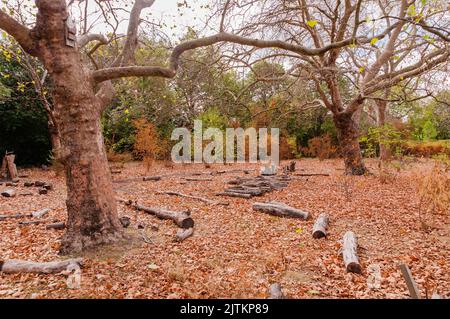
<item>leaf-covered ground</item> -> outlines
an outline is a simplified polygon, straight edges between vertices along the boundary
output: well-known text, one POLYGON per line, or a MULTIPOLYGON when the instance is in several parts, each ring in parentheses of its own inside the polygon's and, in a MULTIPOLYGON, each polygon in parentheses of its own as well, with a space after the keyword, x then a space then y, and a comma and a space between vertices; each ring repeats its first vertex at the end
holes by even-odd
MULTIPOLYGON (((223 190, 227 182, 236 176, 243 176, 244 172, 232 172, 214 176, 204 175, 199 177, 211 177, 213 181, 185 182, 183 178, 195 172, 240 169, 257 169, 256 165, 249 164, 219 165, 206 169, 202 164, 171 168, 155 165, 147 173, 140 163, 128 163, 114 179, 122 179, 145 175, 163 175, 162 181, 115 183, 117 197, 136 200, 149 206, 167 207, 173 210, 190 209, 196 224, 194 236, 181 243, 172 241, 177 229, 172 222, 161 220, 118 203, 120 216, 129 216, 132 222, 127 231, 134 240, 114 247, 105 247, 99 252, 86 254, 80 289, 68 289, 65 275, 6 274, 0 273, 0 298, 266 298, 271 283, 279 282, 289 298, 407 298, 409 294, 397 264, 405 263, 409 266, 422 294, 436 291, 450 298, 449 220, 447 212, 443 214, 419 213, 418 180, 431 169, 431 163, 423 160, 410 163, 399 171, 392 170, 391 175, 387 180, 380 180, 376 162, 367 161, 374 175, 363 177, 344 177, 342 160, 323 161, 303 159, 297 162, 297 173, 331 173, 330 177, 297 177, 284 189, 251 199, 219 198, 229 202, 230 206, 210 206, 196 200, 157 194, 158 190, 171 190, 216 199, 215 193, 223 190), (251 202, 275 200, 310 212, 314 218, 307 221, 275 217, 251 210, 251 202), (346 273, 340 252, 342 235, 349 229, 358 235, 360 260, 363 267, 362 275, 346 273), (312 224, 320 212, 328 212, 330 216, 329 238, 316 240, 311 237, 312 224), (372 289, 367 286, 368 268, 375 264, 381 267, 382 282, 380 289, 372 289), (143 225, 151 244, 140 240, 138 224, 143 225)), ((32 191, 34 196, 18 196, 12 199, 0 197, 0 214, 27 213, 44 208, 51 208, 47 221, 39 225, 20 226, 17 219, 0 220, 0 260, 13 258, 36 261, 49 261, 61 258, 57 253, 64 230, 46 230, 45 225, 55 220, 65 221, 65 180, 52 171, 24 170, 30 177, 21 180, 17 192, 32 191), (54 189, 46 195, 37 195, 37 189, 23 187, 23 181, 42 180, 53 183, 54 189)))

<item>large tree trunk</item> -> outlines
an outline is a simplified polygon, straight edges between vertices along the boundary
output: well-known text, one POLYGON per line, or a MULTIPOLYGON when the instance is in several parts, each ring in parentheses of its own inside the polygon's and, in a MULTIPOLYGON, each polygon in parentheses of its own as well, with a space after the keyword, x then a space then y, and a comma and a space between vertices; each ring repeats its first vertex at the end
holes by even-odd
POLYGON ((361 153, 359 141, 359 129, 357 125, 352 117, 352 114, 344 113, 340 113, 333 116, 334 123, 336 127, 338 135, 338 138, 344 159, 345 165, 345 173, 348 175, 361 175, 366 174, 367 170, 363 162, 363 159, 361 153))
MULTIPOLYGON (((380 127, 384 126, 385 124, 386 110, 387 102, 383 100, 376 100, 377 110, 377 126, 380 127)), ((385 144, 381 143, 379 144, 380 152, 380 159, 382 160, 386 160, 390 157, 389 151, 385 144)))
POLYGON ((57 160, 60 158, 61 146, 61 140, 60 136, 59 131, 56 125, 55 125, 49 121, 49 131, 52 148, 53 157, 57 160))
POLYGON ((39 12, 35 31, 42 59, 51 77, 54 87, 53 96, 55 116, 61 139, 61 151, 60 158, 65 167, 68 196, 66 203, 68 212, 67 231, 62 240, 60 252, 66 254, 82 251, 101 244, 113 242, 123 237, 117 211, 108 164, 104 148, 100 122, 101 102, 95 95, 93 82, 89 73, 83 66, 80 55, 76 48, 65 45, 65 20, 67 14, 65 1, 61 0, 52 1, 44 0, 37 2, 39 12))

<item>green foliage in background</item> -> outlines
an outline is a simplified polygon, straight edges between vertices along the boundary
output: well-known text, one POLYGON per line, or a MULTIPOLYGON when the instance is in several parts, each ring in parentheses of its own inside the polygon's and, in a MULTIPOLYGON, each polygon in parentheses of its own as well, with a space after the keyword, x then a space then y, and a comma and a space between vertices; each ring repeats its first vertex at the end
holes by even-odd
POLYGON ((16 163, 19 165, 34 165, 47 163, 51 150, 51 144, 49 136, 46 113, 42 105, 26 70, 21 66, 19 62, 4 54, 0 54, 0 157, 6 151, 13 151, 16 155, 16 163))

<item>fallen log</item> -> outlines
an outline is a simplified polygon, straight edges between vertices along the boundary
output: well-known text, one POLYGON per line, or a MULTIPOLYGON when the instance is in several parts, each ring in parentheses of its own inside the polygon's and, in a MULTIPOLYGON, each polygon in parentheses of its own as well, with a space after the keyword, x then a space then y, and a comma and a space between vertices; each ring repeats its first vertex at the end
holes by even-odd
POLYGON ((31 213, 31 216, 35 218, 41 218, 50 212, 50 209, 46 208, 44 209, 40 209, 42 210, 36 211, 31 213))
POLYGON ((177 233, 175 237, 175 241, 180 242, 184 241, 184 240, 193 235, 194 231, 194 229, 193 227, 185 229, 181 228, 177 231, 177 233))
POLYGON ((55 223, 47 225, 46 226, 47 231, 49 229, 51 229, 60 230, 65 228, 65 223, 63 222, 57 222, 59 223, 55 223))
POLYGON ((330 174, 324 173, 298 173, 293 175, 296 176, 307 177, 316 176, 323 176, 327 177, 331 175, 330 174))
POLYGON ((281 289, 281 285, 279 283, 275 283, 270 286, 269 291, 270 297, 269 295, 268 299, 284 299, 284 296, 281 289))
POLYGON ((77 258, 75 259, 70 259, 62 261, 46 262, 35 262, 11 259, 11 260, 0 261, 0 272, 9 273, 42 273, 44 274, 59 273, 66 270, 68 266, 75 265, 82 266, 83 258, 77 258))
POLYGON ((20 191, 19 196, 33 196, 33 193, 31 192, 21 192, 20 191))
POLYGON ((226 192, 249 194, 253 196, 260 196, 267 192, 267 190, 262 190, 264 189, 253 187, 249 187, 237 186, 235 187, 231 187, 227 189, 225 189, 225 193, 226 192))
POLYGON ((181 228, 187 229, 188 228, 192 228, 194 225, 194 221, 190 216, 190 212, 188 211, 177 212, 159 208, 149 207, 144 206, 137 203, 131 204, 137 209, 156 216, 161 219, 166 219, 171 220, 177 225, 181 228))
POLYGON ((18 224, 23 226, 32 225, 38 225, 46 221, 44 220, 36 220, 32 221, 23 221, 18 223, 18 224))
POLYGON ((184 180, 189 181, 211 181, 214 179, 210 178, 201 178, 191 177, 187 177, 185 178, 184 179, 184 180))
POLYGON ((163 192, 156 192, 159 194, 163 194, 188 198, 195 199, 211 205, 222 205, 227 206, 230 204, 227 202, 222 202, 208 199, 203 197, 191 195, 189 195, 177 192, 171 191, 167 191, 163 192))
POLYGON ((35 181, 34 184, 34 186, 39 187, 43 187, 46 183, 42 181, 35 181))
POLYGON ((360 274, 362 270, 359 261, 357 254, 357 238, 355 234, 351 231, 347 231, 344 235, 343 240, 343 246, 342 251, 344 263, 346 268, 347 272, 357 273, 360 274))
POLYGON ((157 181, 161 180, 162 177, 160 176, 146 176, 141 179, 144 181, 157 181))
POLYGON ((1 195, 5 197, 9 197, 11 198, 16 196, 16 193, 14 189, 11 189, 10 188, 3 190, 1 193, 1 195))
POLYGON ((404 264, 400 264, 399 267, 401 271, 407 285, 408 291, 409 289, 410 297, 413 299, 421 299, 420 292, 415 281, 412 276, 411 272, 408 266, 404 264))
POLYGON ((235 197, 248 199, 252 197, 252 195, 250 194, 243 193, 239 193, 228 191, 229 192, 224 192, 216 193, 216 196, 222 196, 235 197))
POLYGON ((5 186, 10 187, 17 187, 18 185, 18 183, 16 182, 8 181, 10 182, 6 182, 5 185, 5 186))
POLYGON ((308 219, 309 213, 305 211, 291 207, 283 203, 276 202, 272 201, 273 202, 261 203, 257 202, 253 204, 253 209, 259 211, 280 217, 288 217, 297 218, 308 219))
POLYGON ((317 239, 328 236, 327 235, 327 231, 329 222, 329 218, 327 213, 321 213, 314 224, 312 234, 313 238, 317 239))
POLYGON ((19 219, 28 217, 32 217, 31 216, 30 214, 16 214, 14 215, 0 215, 0 221, 7 219, 19 219))

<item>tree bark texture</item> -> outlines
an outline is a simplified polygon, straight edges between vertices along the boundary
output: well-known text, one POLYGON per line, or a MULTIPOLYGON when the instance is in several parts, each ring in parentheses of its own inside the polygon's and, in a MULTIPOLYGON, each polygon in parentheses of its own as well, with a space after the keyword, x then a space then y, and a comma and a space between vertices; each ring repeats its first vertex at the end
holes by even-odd
POLYGON ((84 66, 78 49, 65 45, 65 20, 68 16, 65 1, 61 0, 52 1, 42 0, 37 2, 38 10, 36 27, 33 31, 37 41, 39 55, 50 75, 53 82, 53 91, 54 113, 61 139, 61 149, 60 158, 65 167, 68 196, 66 203, 68 212, 67 231, 63 238, 60 253, 67 254, 82 251, 101 244, 113 242, 123 237, 122 228, 118 219, 110 173, 104 148, 100 122, 101 103, 94 93, 95 86, 89 72, 84 66))
POLYGON ((345 173, 348 175, 364 175, 367 171, 363 161, 359 141, 359 130, 358 126, 352 118, 352 115, 347 113, 334 114, 333 118, 338 134, 338 138, 345 164, 345 173))

